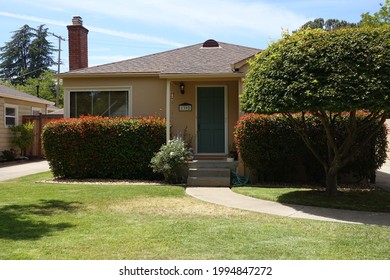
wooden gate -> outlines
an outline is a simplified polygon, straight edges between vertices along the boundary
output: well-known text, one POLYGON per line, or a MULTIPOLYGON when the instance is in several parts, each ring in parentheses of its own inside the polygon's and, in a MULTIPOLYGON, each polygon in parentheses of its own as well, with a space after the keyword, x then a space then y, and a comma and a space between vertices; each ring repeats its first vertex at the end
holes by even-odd
POLYGON ((41 138, 43 128, 46 124, 53 120, 64 118, 63 117, 62 113, 61 115, 51 114, 52 115, 44 114, 41 114, 37 115, 26 115, 22 117, 22 122, 23 124, 31 122, 35 123, 34 124, 34 144, 30 147, 26 149, 26 156, 31 157, 40 157, 40 158, 44 156, 44 153, 42 147, 42 136, 41 138))

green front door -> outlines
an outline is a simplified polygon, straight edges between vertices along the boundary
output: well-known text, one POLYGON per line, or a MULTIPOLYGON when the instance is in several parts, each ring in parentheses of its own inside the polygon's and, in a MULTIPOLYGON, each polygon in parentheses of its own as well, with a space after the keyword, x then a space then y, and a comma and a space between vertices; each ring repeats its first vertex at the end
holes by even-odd
POLYGON ((198 153, 225 153, 225 112, 224 87, 199 87, 197 90, 197 114, 198 136, 198 153))

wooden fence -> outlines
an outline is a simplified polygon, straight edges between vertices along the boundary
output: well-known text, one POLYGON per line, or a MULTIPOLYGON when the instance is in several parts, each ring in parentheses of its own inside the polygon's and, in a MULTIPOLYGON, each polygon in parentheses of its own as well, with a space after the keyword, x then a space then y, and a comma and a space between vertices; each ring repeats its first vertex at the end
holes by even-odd
POLYGON ((52 115, 44 114, 41 114, 37 115, 26 115, 22 117, 22 122, 23 124, 31 122, 35 123, 34 124, 34 144, 30 147, 26 149, 26 156, 31 157, 43 157, 44 153, 42 149, 42 136, 41 138, 43 128, 46 124, 53 120, 64 118, 63 117, 62 113, 61 115, 51 114, 52 115))

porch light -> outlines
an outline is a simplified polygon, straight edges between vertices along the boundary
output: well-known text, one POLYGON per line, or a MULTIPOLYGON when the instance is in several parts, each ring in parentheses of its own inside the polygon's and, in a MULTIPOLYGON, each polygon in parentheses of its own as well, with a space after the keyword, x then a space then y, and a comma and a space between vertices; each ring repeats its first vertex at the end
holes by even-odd
POLYGON ((181 82, 180 85, 180 90, 181 94, 184 94, 185 92, 185 86, 183 82, 181 82))

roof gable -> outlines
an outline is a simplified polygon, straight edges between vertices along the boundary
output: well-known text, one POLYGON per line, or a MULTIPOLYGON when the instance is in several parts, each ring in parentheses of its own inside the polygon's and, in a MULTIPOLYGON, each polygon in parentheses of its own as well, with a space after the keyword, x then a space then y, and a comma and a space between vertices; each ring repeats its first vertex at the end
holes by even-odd
POLYGON ((0 84, 0 96, 2 97, 11 98, 19 100, 28 101, 37 103, 51 105, 55 103, 50 101, 22 92, 17 90, 0 84))
POLYGON ((198 44, 172 50, 131 59, 72 71, 62 74, 66 76, 74 74, 122 74, 126 73, 171 74, 217 74, 232 73, 232 69, 231 65, 237 62, 249 58, 261 51, 258 49, 219 42, 217 47, 204 47, 204 44, 198 44))

